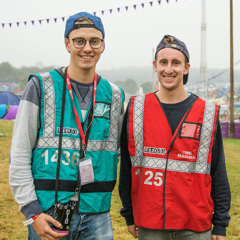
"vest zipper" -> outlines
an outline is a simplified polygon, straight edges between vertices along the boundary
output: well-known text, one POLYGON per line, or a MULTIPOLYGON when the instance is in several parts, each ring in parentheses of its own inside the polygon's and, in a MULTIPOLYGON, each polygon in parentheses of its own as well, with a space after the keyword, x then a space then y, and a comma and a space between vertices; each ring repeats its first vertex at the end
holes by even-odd
MULTIPOLYGON (((188 114, 196 100, 190 105, 190 106, 184 116, 177 128, 174 134, 173 135, 174 137, 170 144, 167 154, 166 161, 165 171, 164 175, 163 196, 163 209, 164 213, 163 218, 163 229, 165 229, 166 212, 165 206, 166 204, 165 194, 166 184, 167 167, 168 165, 168 158, 170 150, 174 143, 180 131, 182 125, 188 115, 188 114)), ((159 101, 162 108, 166 116, 168 116, 167 115, 163 107, 162 106, 160 101, 159 101)))

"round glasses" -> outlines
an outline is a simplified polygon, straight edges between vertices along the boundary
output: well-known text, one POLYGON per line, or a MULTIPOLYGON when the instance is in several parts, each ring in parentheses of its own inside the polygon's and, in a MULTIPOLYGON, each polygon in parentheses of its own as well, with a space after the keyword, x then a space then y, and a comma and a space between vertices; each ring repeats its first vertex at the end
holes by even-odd
POLYGON ((97 49, 101 47, 102 45, 102 43, 103 39, 97 38, 92 38, 89 40, 87 40, 83 38, 73 38, 75 39, 70 38, 69 39, 73 41, 73 44, 75 48, 79 49, 84 48, 84 47, 88 41, 90 45, 93 49, 97 49))

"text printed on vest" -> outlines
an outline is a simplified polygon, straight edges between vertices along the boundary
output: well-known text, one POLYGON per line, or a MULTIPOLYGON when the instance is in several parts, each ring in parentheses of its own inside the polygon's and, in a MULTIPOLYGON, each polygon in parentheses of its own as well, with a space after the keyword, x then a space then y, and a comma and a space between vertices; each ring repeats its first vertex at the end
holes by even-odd
MULTIPOLYGON (((65 151, 62 152, 63 157, 66 158, 61 160, 64 165, 68 165, 72 163, 73 166, 78 166, 80 161, 79 155, 80 156, 79 152, 73 152, 72 156, 69 155, 71 155, 70 152, 65 150, 65 151)), ((49 156, 49 152, 50 151, 46 150, 41 154, 41 157, 43 157, 45 162, 45 165, 48 165, 50 158, 50 162, 57 162, 58 150, 56 150, 54 154, 51 156, 49 156)))

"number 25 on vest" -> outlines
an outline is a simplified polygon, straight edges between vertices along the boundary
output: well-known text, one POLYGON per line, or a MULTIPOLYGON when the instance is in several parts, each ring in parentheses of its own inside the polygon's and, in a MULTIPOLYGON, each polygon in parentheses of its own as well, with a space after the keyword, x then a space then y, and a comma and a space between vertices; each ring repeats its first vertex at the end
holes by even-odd
MULTIPOLYGON (((162 178, 163 174, 162 172, 155 172, 155 175, 153 171, 148 170, 144 172, 144 184, 149 185, 161 186, 163 182, 162 178)), ((142 182, 143 174, 143 170, 139 169, 137 169, 137 172, 136 170, 135 175, 138 175, 139 179, 140 184, 142 182)))

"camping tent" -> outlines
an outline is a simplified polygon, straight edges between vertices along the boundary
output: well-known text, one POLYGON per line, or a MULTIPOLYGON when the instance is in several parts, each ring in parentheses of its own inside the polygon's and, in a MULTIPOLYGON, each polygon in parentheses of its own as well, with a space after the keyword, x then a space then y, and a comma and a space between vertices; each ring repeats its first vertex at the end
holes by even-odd
POLYGON ((13 91, 11 92, 13 93, 21 99, 24 91, 24 89, 22 89, 13 91))
POLYGON ((12 105, 6 114, 3 118, 5 120, 12 120, 16 118, 16 116, 18 109, 19 106, 17 105, 12 105))
POLYGON ((1 104, 0 107, 0 118, 3 118, 5 115, 7 111, 7 105, 5 104, 1 104))
POLYGON ((0 94, 0 104, 13 105, 19 105, 20 99, 19 97, 18 97, 13 93, 5 91, 1 91, 0 94))

